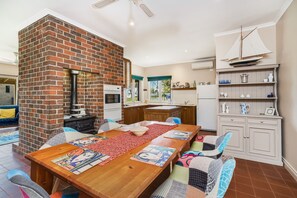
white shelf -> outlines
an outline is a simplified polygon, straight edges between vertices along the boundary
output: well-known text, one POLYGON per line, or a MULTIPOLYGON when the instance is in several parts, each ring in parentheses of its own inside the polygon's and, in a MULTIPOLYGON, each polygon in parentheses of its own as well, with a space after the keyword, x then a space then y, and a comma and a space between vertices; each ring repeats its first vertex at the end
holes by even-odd
POLYGON ((257 115, 249 114, 245 115, 239 114, 232 114, 222 113, 217 114, 220 116, 225 116, 240 117, 248 117, 263 118, 282 119, 282 118, 281 116, 273 115, 275 116, 261 115, 257 115))
POLYGON ((263 86, 267 85, 268 86, 274 85, 277 83, 275 82, 252 82, 250 83, 239 83, 223 84, 219 84, 219 86, 263 86))
POLYGON ((228 98, 220 97, 219 100, 276 100, 277 98, 276 97, 266 98, 235 98, 231 97, 233 98, 227 97, 228 98))

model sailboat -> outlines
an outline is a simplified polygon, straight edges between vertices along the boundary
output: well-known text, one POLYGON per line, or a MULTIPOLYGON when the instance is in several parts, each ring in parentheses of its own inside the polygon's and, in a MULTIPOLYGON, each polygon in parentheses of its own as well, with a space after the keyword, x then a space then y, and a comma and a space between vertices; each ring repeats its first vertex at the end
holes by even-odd
POLYGON ((225 56, 223 60, 227 61, 232 66, 246 66, 255 65, 262 59, 265 54, 268 54, 272 52, 268 49, 267 49, 260 37, 256 28, 249 32, 244 38, 242 32, 242 26, 241 29, 241 33, 231 48, 225 56))

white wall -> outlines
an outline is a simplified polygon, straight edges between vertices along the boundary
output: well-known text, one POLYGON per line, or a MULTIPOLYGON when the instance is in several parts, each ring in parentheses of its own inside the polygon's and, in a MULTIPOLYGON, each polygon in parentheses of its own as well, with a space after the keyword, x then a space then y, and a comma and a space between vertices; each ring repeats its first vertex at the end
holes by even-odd
MULTIPOLYGON (((297 153, 296 155, 297 147, 296 143, 297 139, 297 91, 296 89, 297 85, 297 54, 296 56, 297 48, 297 4, 296 0, 292 2, 292 3, 286 12, 279 21, 277 25, 277 38, 278 60, 280 64, 279 75, 279 101, 280 113, 283 117, 283 155, 286 160, 290 165, 284 163, 289 167, 295 169, 295 177, 297 180, 297 153)), ((294 171, 291 170, 291 173, 293 173, 294 171)))
MULTIPOLYGON (((215 38, 216 48, 216 68, 219 69, 228 68, 232 68, 226 61, 222 61, 222 60, 229 50, 231 48, 238 37, 240 33, 240 32, 233 31, 236 33, 226 34, 221 34, 220 36, 216 36, 215 38)), ((271 64, 276 64, 276 25, 269 25, 271 26, 264 27, 260 27, 258 28, 258 32, 264 44, 268 49, 272 51, 273 52, 269 54, 264 57, 261 61, 260 65, 271 64)), ((242 34, 245 35, 251 31, 246 31, 242 34)))
POLYGON ((136 65, 132 65, 132 75, 136 75, 144 77, 145 75, 144 67, 143 67, 136 65))

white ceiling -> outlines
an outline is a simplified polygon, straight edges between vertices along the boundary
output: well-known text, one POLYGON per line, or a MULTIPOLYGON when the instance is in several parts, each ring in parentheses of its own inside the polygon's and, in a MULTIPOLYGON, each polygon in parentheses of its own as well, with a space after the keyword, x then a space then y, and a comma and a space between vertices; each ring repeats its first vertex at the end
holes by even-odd
POLYGON ((240 25, 247 26, 252 26, 276 21, 293 0, 177 0, 142 0, 154 12, 155 17, 149 18, 138 8, 131 4, 130 0, 120 0, 108 6, 101 9, 94 9, 90 6, 97 0, 0 0, 0 57, 4 55, 8 58, 14 59, 12 52, 17 51, 18 45, 17 33, 20 27, 40 15, 44 9, 49 9, 60 16, 65 17, 71 21, 102 35, 106 38, 119 44, 125 46, 125 57, 131 59, 133 63, 142 66, 152 66, 182 62, 186 62, 198 58, 214 56, 215 52, 214 34, 217 33, 237 29, 240 25), (129 26, 129 20, 132 15, 136 23, 134 27, 129 26))

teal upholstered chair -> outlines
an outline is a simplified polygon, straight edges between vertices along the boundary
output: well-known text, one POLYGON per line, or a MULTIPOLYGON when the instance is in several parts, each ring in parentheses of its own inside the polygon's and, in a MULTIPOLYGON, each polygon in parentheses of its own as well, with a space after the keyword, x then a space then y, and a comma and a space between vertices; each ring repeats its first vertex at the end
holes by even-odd
POLYGON ((55 192, 54 194, 50 195, 40 186, 37 183, 33 182, 27 174, 21 170, 15 169, 16 170, 12 170, 8 171, 7 175, 7 179, 15 185, 17 185, 20 189, 23 198, 77 198, 79 197, 79 193, 75 188, 71 187, 67 188, 60 192, 55 192))
POLYGON ((228 188, 232 178, 236 163, 232 157, 223 157, 216 159, 205 157, 197 156, 190 162, 189 167, 185 167, 177 165, 175 165, 174 170, 166 181, 153 193, 151 197, 156 198, 166 198, 173 197, 177 198, 196 197, 203 198, 201 197, 212 198, 223 198, 228 188))
POLYGON ((166 119, 166 122, 178 124, 181 124, 181 119, 177 117, 170 117, 166 119))

